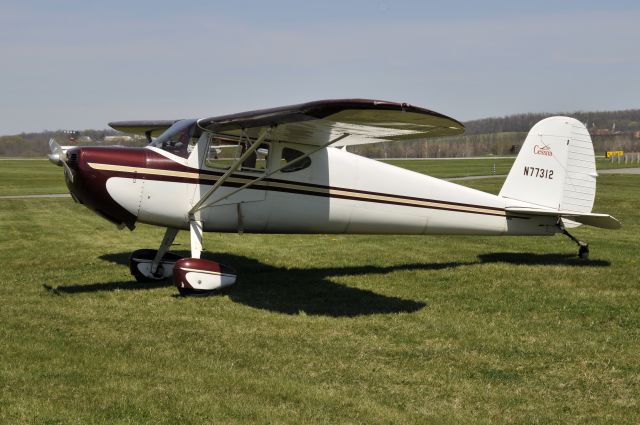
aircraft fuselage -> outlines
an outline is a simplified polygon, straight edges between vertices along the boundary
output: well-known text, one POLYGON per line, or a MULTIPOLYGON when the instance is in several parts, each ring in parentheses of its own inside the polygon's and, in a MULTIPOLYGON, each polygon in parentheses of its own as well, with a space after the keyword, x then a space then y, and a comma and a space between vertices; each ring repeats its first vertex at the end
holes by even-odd
MULTIPOLYGON (((208 201, 198 215, 206 232, 288 233, 403 234, 548 235, 558 232, 555 217, 520 217, 505 211, 505 200, 500 197, 349 153, 335 148, 325 148, 310 155, 311 165, 296 172, 278 172, 225 199, 218 201, 240 186, 262 176, 259 172, 239 171, 232 174, 208 201)), ((74 198, 113 222, 132 228, 136 222, 189 230, 189 211, 223 174, 225 170, 207 167, 202 155, 195 154, 185 159, 155 147, 131 148, 82 147, 69 150, 70 164, 76 175, 74 181, 67 183, 74 198)), ((274 148, 267 161, 267 169, 276 169, 280 159, 278 147, 274 148)))

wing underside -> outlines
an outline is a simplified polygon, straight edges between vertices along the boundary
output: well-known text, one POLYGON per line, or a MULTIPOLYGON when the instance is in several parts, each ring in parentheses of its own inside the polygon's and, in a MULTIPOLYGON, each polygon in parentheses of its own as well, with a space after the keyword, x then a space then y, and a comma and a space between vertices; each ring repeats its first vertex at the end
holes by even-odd
POLYGON ((363 99, 345 99, 343 100, 327 100, 223 116, 200 119, 197 124, 204 130, 231 136, 240 136, 243 131, 251 138, 256 138, 266 127, 273 127, 269 139, 286 142, 320 146, 345 134, 350 135, 333 145, 340 146, 400 140, 411 140, 429 137, 446 136, 461 134, 465 128, 460 122, 439 113, 407 104, 363 99))

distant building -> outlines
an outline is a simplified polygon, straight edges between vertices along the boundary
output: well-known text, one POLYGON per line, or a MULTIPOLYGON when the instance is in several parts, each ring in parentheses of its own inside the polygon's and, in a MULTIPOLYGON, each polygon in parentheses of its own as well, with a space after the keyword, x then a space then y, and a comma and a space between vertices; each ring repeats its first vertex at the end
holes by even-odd
POLYGON ((104 142, 109 143, 118 143, 129 142, 133 140, 133 137, 128 135, 118 135, 114 136, 105 136, 104 138, 104 142))
POLYGON ((595 136, 607 136, 623 134, 621 133, 623 132, 616 130, 616 126, 614 122, 612 126, 609 130, 609 128, 599 128, 595 127, 595 122, 594 124, 589 130, 590 135, 595 136))
POLYGON ((591 128, 589 131, 592 136, 604 136, 613 135, 614 133, 611 129, 605 128, 591 128))

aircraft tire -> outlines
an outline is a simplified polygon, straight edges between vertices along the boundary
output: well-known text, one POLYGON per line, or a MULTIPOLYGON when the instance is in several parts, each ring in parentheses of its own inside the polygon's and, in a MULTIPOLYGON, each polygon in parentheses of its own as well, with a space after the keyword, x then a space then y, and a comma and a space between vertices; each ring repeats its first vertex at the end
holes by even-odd
POLYGON ((587 260, 589 257, 589 249, 587 245, 581 245, 579 249, 578 256, 580 259, 587 260))
POLYGON ((171 273, 161 273, 160 276, 155 276, 151 274, 146 274, 141 271, 138 266, 141 263, 152 261, 158 250, 150 249, 141 249, 135 251, 130 255, 129 264, 130 272, 137 282, 143 283, 146 282, 152 282, 166 280, 170 279, 172 275, 172 270, 176 261, 182 258, 176 254, 169 252, 164 255, 159 266, 159 270, 168 267, 170 265, 171 269, 171 273))

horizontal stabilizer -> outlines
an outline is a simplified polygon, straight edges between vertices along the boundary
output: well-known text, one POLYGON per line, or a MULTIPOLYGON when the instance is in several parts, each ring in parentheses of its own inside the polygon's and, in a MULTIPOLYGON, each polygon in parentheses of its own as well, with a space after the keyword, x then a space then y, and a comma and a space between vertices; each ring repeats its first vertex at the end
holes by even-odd
POLYGON ((139 120, 137 121, 122 121, 110 122, 109 126, 118 131, 134 134, 143 135, 148 135, 152 137, 157 137, 169 128, 176 122, 180 120, 139 120))
POLYGON ((555 216, 568 219, 569 220, 583 224, 606 229, 617 229, 621 228, 621 223, 616 219, 610 215, 604 214, 569 211, 563 211, 521 207, 506 207, 505 210, 509 213, 514 213, 533 216, 555 216))

